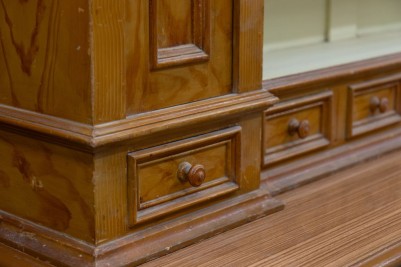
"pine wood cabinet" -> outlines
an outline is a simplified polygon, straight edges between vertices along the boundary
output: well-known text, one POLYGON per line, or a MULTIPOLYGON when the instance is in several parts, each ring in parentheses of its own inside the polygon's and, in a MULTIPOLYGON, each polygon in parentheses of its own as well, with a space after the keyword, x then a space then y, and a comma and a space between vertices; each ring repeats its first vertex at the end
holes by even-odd
MULTIPOLYGON (((273 0, 131 0, 123 1, 101 0, 37 0, 25 1, 3 0, 0 7, 0 241, 4 246, 0 252, 19 250, 44 262, 66 266, 122 266, 139 264, 257 218, 282 210, 286 205, 276 197, 281 193, 314 181, 340 169, 399 148, 400 118, 401 55, 393 49, 398 44, 397 15, 380 19, 372 26, 366 18, 370 11, 362 9, 357 25, 345 1, 326 1, 310 9, 316 19, 325 20, 323 10, 332 12, 329 28, 306 21, 298 29, 286 24, 292 10, 273 0), (383 53, 372 55, 366 39, 349 42, 367 45, 367 58, 351 57, 349 51, 341 54, 344 61, 335 61, 336 54, 348 50, 334 42, 378 30, 377 24, 396 31, 382 42, 383 53), (298 47, 330 39, 330 48, 326 54, 318 47, 298 47), (339 33, 341 17, 334 14, 344 14, 348 26, 339 33), (320 37, 322 31, 330 37, 320 37)), ((383 9, 399 7, 396 2, 388 0, 383 9)), ((358 7, 360 1, 354 0, 352 5, 358 7)), ((295 21, 305 15, 301 11, 295 21)), ((314 1, 301 0, 306 5, 314 1)), ((375 8, 376 1, 368 1, 375 8)))
POLYGON ((5 1, 0 7, 0 41, 1 45, 0 76, 0 200, 0 242, 56 265, 83 266, 116 266, 140 263, 204 238, 283 208, 283 204, 260 187, 262 119, 262 112, 279 100, 262 87, 262 61, 263 1, 197 0, 60 1, 55 0, 5 1))

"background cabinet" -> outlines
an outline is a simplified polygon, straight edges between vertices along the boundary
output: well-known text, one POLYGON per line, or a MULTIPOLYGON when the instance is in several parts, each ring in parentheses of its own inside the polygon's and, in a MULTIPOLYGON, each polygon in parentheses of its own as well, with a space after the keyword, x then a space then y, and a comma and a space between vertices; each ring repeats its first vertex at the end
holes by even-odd
POLYGON ((399 135, 399 104, 401 100, 398 90, 400 83, 400 62, 401 33, 400 22, 401 18, 396 11, 401 10, 401 2, 392 0, 380 1, 347 1, 337 0, 285 1, 265 0, 263 87, 280 98, 280 103, 265 112, 264 139, 264 165, 261 178, 274 195, 325 176, 340 169, 399 148, 394 138, 399 135), (376 146, 375 152, 371 152, 372 146, 376 146), (383 149, 389 144, 392 149, 383 149))

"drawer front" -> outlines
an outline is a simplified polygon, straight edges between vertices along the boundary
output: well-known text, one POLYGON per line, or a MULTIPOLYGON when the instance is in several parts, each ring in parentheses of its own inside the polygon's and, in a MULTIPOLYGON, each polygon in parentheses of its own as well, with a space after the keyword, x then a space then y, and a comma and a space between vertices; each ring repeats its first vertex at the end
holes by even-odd
POLYGON ((347 116, 347 136, 350 138, 382 128, 401 121, 400 112, 400 85, 401 75, 397 75, 389 77, 356 84, 349 86, 349 102, 347 116))
POLYGON ((240 132, 241 127, 235 127, 228 129, 180 141, 135 152, 128 154, 129 205, 131 224, 142 222, 186 208, 223 195, 229 194, 239 189, 239 183, 236 177, 239 164, 240 132))
POLYGON ((264 137, 264 165, 273 164, 292 157, 329 145, 331 136, 331 128, 332 114, 331 110, 332 106, 332 91, 326 91, 324 92, 293 100, 283 102, 268 110, 265 114, 264 137))

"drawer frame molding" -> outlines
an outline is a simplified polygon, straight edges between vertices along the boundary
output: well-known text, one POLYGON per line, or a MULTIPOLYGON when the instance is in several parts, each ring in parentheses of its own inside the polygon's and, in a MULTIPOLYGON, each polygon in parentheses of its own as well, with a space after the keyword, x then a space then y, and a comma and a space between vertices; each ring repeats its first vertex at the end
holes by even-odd
POLYGON ((319 132, 305 138, 300 138, 294 141, 272 147, 266 147, 266 139, 269 138, 269 133, 267 133, 265 127, 263 127, 264 131, 263 136, 264 136, 263 157, 263 167, 266 167, 299 155, 329 146, 330 146, 333 128, 332 123, 332 100, 333 94, 329 89, 320 93, 315 94, 299 98, 295 100, 291 100, 280 103, 265 111, 265 119, 264 123, 269 123, 269 121, 279 117, 294 114, 294 118, 296 117, 296 113, 302 111, 312 108, 318 107, 320 110, 319 132))
POLYGON ((397 74, 388 77, 367 81, 350 85, 348 88, 348 93, 347 132, 346 134, 348 139, 350 139, 389 126, 401 122, 401 74, 397 74), (387 89, 393 91, 393 99, 390 100, 393 106, 393 110, 387 111, 381 114, 373 114, 369 117, 360 120, 354 121, 353 117, 356 110, 355 98, 362 95, 378 92, 387 89))
MULTIPOLYGON (((158 16, 163 11, 159 6, 159 0, 149 0, 149 7, 150 39, 150 55, 151 65, 153 69, 159 69, 193 63, 205 62, 209 60, 210 46, 210 13, 209 0, 191 0, 190 3, 191 9, 189 14, 190 18, 192 40, 188 43, 167 47, 159 47, 158 40, 163 36, 159 36, 158 27, 159 20, 158 16)), ((164 27, 165 31, 168 27, 164 27)), ((178 29, 170 29, 174 31, 178 29)))
MULTIPOLYGON (((128 156, 128 207, 129 221, 131 226, 141 223, 182 210, 189 207, 209 201, 216 198, 228 195, 240 189, 241 183, 239 176, 239 169, 241 165, 241 126, 235 126, 230 128, 196 137, 190 138, 167 144, 130 153, 128 156), (153 167, 163 172, 162 164, 168 162, 174 163, 178 158, 187 158, 198 154, 202 152, 206 152, 218 147, 224 147, 226 151, 224 161, 225 165, 225 175, 221 177, 216 177, 212 180, 206 181, 199 187, 182 186, 181 190, 146 201, 141 201, 142 189, 140 184, 141 180, 139 169, 150 165, 159 164, 159 167, 153 167)), ((178 180, 175 173, 178 169, 178 164, 174 170, 164 170, 168 173, 163 176, 163 180, 168 179, 178 180)))

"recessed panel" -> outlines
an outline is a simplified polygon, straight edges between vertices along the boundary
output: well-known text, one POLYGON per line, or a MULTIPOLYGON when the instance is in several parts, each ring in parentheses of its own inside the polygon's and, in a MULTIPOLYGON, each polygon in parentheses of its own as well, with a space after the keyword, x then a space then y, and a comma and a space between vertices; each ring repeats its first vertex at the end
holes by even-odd
POLYGON ((154 69, 163 68, 191 63, 207 61, 209 57, 210 23, 210 17, 209 0, 150 0, 150 24, 151 30, 150 34, 151 56, 151 64, 154 69))
POLYGON ((135 0, 128 6, 126 22, 126 57, 127 75, 126 79, 128 115, 131 115, 206 99, 233 93, 233 50, 234 34, 234 1, 230 0, 213 1, 209 0, 135 0))

